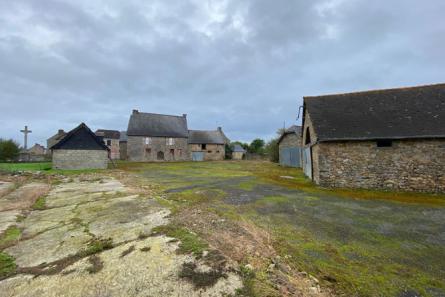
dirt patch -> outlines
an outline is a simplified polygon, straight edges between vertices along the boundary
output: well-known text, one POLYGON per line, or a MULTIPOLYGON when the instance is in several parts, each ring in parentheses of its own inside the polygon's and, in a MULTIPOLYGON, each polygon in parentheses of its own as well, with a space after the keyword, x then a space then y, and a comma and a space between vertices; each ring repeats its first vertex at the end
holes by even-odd
POLYGON ((90 273, 97 273, 103 269, 104 265, 103 261, 102 261, 98 255, 93 255, 89 257, 88 260, 90 262, 91 266, 88 267, 87 270, 90 273))
POLYGON ((31 207, 39 197, 43 196, 47 194, 50 188, 49 184, 43 183, 34 182, 22 186, 1 198, 0 201, 0 212, 5 211, 11 210, 26 209, 31 207))
POLYGON ((205 271, 200 270, 196 263, 191 262, 187 262, 182 265, 182 269, 179 273, 179 277, 185 279, 189 281, 193 284, 196 289, 201 289, 213 286, 217 283, 220 278, 227 278, 227 274, 220 270, 209 269, 205 271))

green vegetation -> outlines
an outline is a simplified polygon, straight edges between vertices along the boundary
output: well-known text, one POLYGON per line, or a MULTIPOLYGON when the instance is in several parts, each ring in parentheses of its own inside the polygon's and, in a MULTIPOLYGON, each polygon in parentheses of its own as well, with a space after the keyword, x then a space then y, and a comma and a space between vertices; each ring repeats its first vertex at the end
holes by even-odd
POLYGON ((16 269, 15 259, 11 256, 3 252, 0 252, 0 279, 6 278, 7 277, 14 273, 16 269))
POLYGON ((31 208, 35 210, 44 210, 46 207, 46 197, 44 196, 40 197, 39 197, 32 206, 31 208))
POLYGON ((18 156, 20 151, 19 146, 13 139, 5 140, 0 138, 0 161, 10 161, 15 160, 18 156))
POLYGON ((34 163, 0 163, 0 170, 8 171, 12 172, 17 171, 47 171, 51 169, 52 167, 52 163, 50 162, 36 162, 34 163))
POLYGON ((177 250, 181 253, 187 254, 191 253, 197 257, 202 257, 203 252, 209 248, 207 243, 200 239, 197 235, 192 233, 184 228, 172 225, 166 225, 164 226, 160 226, 153 229, 154 234, 158 233, 161 234, 178 239, 180 241, 179 250, 177 250))
POLYGON ((88 244, 87 248, 78 253, 80 257, 83 257, 93 255, 100 252, 113 248, 112 238, 103 239, 101 238, 97 238, 88 243, 88 244))
POLYGON ((20 238, 21 234, 21 230, 17 227, 15 226, 11 226, 13 227, 9 227, 1 236, 0 234, 0 249, 4 248, 9 246, 20 238))

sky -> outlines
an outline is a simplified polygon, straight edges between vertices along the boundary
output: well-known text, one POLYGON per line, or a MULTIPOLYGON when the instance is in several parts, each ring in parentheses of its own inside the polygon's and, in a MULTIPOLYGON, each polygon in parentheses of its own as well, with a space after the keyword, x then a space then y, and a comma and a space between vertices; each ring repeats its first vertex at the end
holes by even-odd
POLYGON ((40 143, 46 145, 46 139, 61 129, 70 130, 84 121, 93 131, 100 128, 126 130, 131 110, 178 115, 187 114, 189 129, 215 129, 220 125, 230 139, 248 142, 257 137, 267 139, 274 137, 277 129, 297 123, 298 110, 304 96, 439 83, 445 82, 445 1, 441 0, 273 0, 153 0, 147 1, 123 0, 0 0, 0 138, 11 138, 23 144, 23 135, 19 132, 26 124, 33 131, 29 137, 29 144, 40 143))

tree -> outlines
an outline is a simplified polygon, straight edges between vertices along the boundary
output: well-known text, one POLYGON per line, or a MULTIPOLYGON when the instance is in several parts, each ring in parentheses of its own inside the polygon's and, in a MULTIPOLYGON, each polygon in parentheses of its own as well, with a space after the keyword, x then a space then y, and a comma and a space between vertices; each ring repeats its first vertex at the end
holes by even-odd
POLYGON ((254 139, 249 146, 248 151, 252 153, 263 154, 264 154, 264 148, 265 144, 264 140, 257 138, 258 139, 254 139))
POLYGON ((20 151, 19 146, 16 142, 11 139, 8 140, 0 139, 0 161, 11 161, 17 158, 19 154, 20 151))
POLYGON ((265 151, 266 153, 269 157, 270 161, 278 163, 279 161, 279 146, 278 141, 280 137, 284 134, 285 130, 286 129, 281 128, 277 130, 277 136, 269 141, 268 142, 265 147, 265 151))
POLYGON ((232 159, 233 145, 234 144, 225 144, 225 159, 229 160, 232 159))

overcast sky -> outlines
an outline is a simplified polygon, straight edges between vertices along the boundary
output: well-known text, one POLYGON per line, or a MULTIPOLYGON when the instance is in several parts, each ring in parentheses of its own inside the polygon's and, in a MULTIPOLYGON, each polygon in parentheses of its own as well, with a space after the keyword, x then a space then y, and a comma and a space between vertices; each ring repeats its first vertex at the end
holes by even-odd
POLYGON ((256 137, 270 139, 278 128, 296 123, 297 112, 303 96, 445 82, 445 0, 439 0, 224 0, 220 1, 200 0, 96 0, 49 1, 45 0, 0 0, 0 137, 17 139, 21 144, 24 138, 19 131, 26 123, 33 131, 30 137, 31 144, 38 142, 46 145, 46 139, 60 128, 70 130, 83 121, 94 130, 100 128, 126 130, 130 113, 134 108, 146 112, 188 115, 189 129, 214 129, 221 125, 231 140, 249 141, 256 137))

